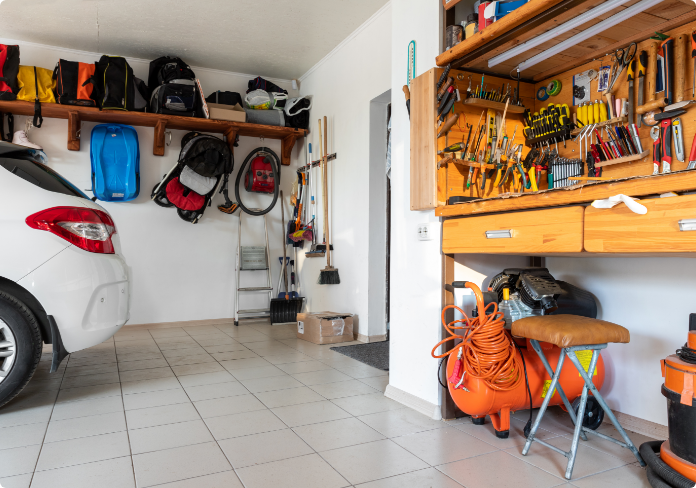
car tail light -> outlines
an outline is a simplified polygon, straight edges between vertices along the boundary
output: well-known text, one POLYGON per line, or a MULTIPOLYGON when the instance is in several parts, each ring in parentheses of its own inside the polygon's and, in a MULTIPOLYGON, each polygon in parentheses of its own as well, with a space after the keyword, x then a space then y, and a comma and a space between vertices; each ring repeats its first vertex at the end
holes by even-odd
POLYGON ((114 222, 106 212, 99 210, 81 207, 53 207, 36 213, 26 218, 26 222, 31 228, 48 231, 66 240, 84 250, 95 253, 114 254, 114 248, 111 236, 117 231, 114 222))

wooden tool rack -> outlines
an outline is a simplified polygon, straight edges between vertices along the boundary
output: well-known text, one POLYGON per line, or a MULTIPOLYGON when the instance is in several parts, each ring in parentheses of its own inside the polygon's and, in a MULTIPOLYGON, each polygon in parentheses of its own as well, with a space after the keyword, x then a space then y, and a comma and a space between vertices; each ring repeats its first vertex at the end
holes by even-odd
MULTIPOLYGON (((644 124, 639 133, 644 152, 603 167, 603 175, 615 179, 548 190, 543 176, 539 192, 512 193, 510 187, 496 188, 490 180, 482 191, 478 184, 466 189, 469 166, 456 163, 451 154, 437 155, 438 151, 467 137, 466 123, 476 125, 482 109, 465 102, 454 103, 454 111, 460 113, 459 121, 446 136, 437 138, 436 83, 447 65, 460 93, 465 94, 471 77, 473 90, 485 73, 485 82, 495 89, 504 83, 517 83, 511 75, 520 63, 636 3, 631 1, 576 29, 490 68, 488 60, 601 4, 605 0, 530 0, 528 3, 437 57, 436 66, 411 82, 411 144, 410 173, 412 210, 433 210, 442 221, 441 302, 443 308, 454 303, 453 289, 455 253, 513 254, 529 256, 531 266, 543 266, 543 256, 595 257, 600 256, 618 257, 669 256, 696 257, 696 171, 686 169, 696 126, 696 105, 689 106, 682 117, 686 161, 678 162, 673 156, 672 173, 652 176, 652 141, 649 128, 644 124), (622 193, 639 199, 649 209, 646 215, 634 214, 623 205, 602 210, 591 207, 590 202, 622 193), (682 195, 666 198, 653 198, 673 191, 682 195), (451 197, 463 197, 464 203, 448 204, 451 197)), ((675 83, 675 101, 692 99, 692 65, 690 35, 696 28, 696 5, 691 0, 665 0, 653 7, 522 72, 520 83, 521 102, 534 113, 551 103, 570 106, 571 115, 577 110, 572 103, 573 74, 613 64, 609 55, 635 41, 640 51, 654 52, 657 41, 649 39, 656 31, 669 35, 683 45, 684 52, 674 57, 686 61, 685 79, 675 83), (542 102, 536 99, 536 91, 555 78, 564 86, 560 93, 542 102)), ((519 125, 514 144, 524 143, 522 114, 507 112, 506 133, 511 136, 515 125, 519 125)), ((579 157, 578 145, 571 140, 558 144, 559 155, 568 158, 579 157)), ((627 74, 625 69, 614 87, 615 98, 628 98, 627 74)), ((444 419, 460 416, 448 393, 441 408, 444 419)), ((443 36, 446 26, 454 24, 454 8, 444 12, 443 36)), ((595 79, 591 84, 591 99, 602 99, 595 79)), ((650 100, 648 82, 654 79, 646 73, 645 100, 650 100)))
MULTIPOLYGON (((68 120, 67 146, 69 150, 80 151, 81 121, 105 123, 115 123, 154 128, 153 155, 164 156, 165 130, 172 129, 224 134, 232 151, 237 135, 281 140, 281 165, 289 165, 293 148, 297 139, 304 137, 308 131, 303 129, 218 120, 138 112, 111 110, 100 110, 96 108, 48 103, 41 103, 43 117, 68 120)), ((31 116, 35 113, 33 102, 17 101, 0 101, 0 112, 31 116)))

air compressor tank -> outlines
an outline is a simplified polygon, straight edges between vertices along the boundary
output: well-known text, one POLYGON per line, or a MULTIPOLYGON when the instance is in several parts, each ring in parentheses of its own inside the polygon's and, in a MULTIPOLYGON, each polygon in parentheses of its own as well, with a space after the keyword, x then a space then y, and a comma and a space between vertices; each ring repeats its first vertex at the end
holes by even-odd
MULTIPOLYGON (((511 412, 529 409, 529 401, 524 380, 515 389, 507 391, 499 391, 489 388, 484 381, 465 375, 464 381, 458 388, 448 381, 449 391, 456 405, 473 419, 482 419, 489 414, 498 437, 505 438, 509 435, 510 417, 511 412)), ((532 347, 528 340, 517 340, 519 346, 525 361, 531 394, 533 408, 539 407, 548 393, 551 379, 539 357, 532 347)), ((559 382, 571 405, 581 394, 585 382, 567 357, 564 362, 559 382)), ((540 343, 543 351, 552 369, 556 369, 560 355, 561 349, 548 343, 540 343)), ((605 378, 605 369, 603 359, 600 354, 592 381, 599 390, 602 386, 605 378)), ((576 355, 585 368, 589 368, 592 351, 577 351, 576 355)), ((447 378, 452 375, 457 354, 450 354, 447 364, 447 378)), ((562 400, 558 392, 554 390, 549 405, 563 405, 562 400)), ((588 399, 588 413, 602 409, 593 409, 588 399)), ((585 426, 597 428, 599 424, 585 426)), ((598 418, 600 424, 603 416, 598 418)))

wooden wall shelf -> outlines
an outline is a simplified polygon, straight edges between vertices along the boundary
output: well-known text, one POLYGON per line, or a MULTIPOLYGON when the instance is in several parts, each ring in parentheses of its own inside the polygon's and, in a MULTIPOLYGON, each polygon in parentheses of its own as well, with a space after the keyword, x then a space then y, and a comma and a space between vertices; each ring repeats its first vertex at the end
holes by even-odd
MULTIPOLYGON (((82 121, 105 123, 116 123, 155 128, 153 155, 164 156, 165 138, 165 130, 172 129, 224 134, 226 137, 231 150, 237 135, 281 140, 281 163, 289 166, 291 153, 296 140, 305 136, 308 131, 301 129, 217 120, 138 112, 107 110, 100 110, 96 108, 57 104, 41 103, 43 117, 68 120, 68 150, 80 151, 80 126, 82 121)), ((0 112, 31 116, 35 113, 33 102, 17 101, 0 101, 0 112)))
MULTIPOLYGON (((511 72, 521 62, 557 44, 560 39, 553 39, 489 69, 488 63, 490 59, 559 25, 603 3, 606 0, 532 0, 526 4, 437 57, 436 64, 441 67, 451 64, 453 69, 474 70, 509 78, 511 72)), ((590 39, 581 42, 522 72, 522 79, 540 81, 580 66, 592 60, 598 60, 614 50, 648 38, 656 31, 665 32, 690 22, 696 20, 696 6, 691 0, 665 0, 660 3, 590 39)), ((610 13, 616 13, 629 7, 634 2, 628 2, 610 13)), ((568 37, 579 32, 580 28, 564 36, 568 37)), ((595 20, 587 24, 588 28, 599 21, 595 20)))
POLYGON ((456 217, 539 208, 554 207, 592 202, 597 199, 602 199, 619 194, 624 194, 636 197, 672 192, 684 192, 696 189, 696 170, 687 170, 666 174, 636 177, 615 181, 600 182, 584 185, 578 185, 539 192, 521 194, 504 198, 496 198, 484 199, 453 205, 441 206, 436 209, 435 215, 441 217, 456 217))
MULTIPOLYGON (((475 98, 467 98, 462 101, 464 104, 476 107, 488 109, 489 108, 501 111, 505 110, 505 103, 485 99, 475 98)), ((525 110, 525 106, 515 105, 509 104, 507 108, 507 114, 523 114, 525 110)))

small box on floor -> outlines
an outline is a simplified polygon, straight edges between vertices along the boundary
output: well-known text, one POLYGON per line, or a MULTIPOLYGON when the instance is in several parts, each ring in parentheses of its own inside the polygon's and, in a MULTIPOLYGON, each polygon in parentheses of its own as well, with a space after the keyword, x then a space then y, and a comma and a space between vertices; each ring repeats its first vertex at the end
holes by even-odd
POLYGON ((318 313, 297 313, 297 337, 304 340, 317 344, 331 344, 352 341, 354 340, 353 329, 353 321, 352 314, 345 313, 325 312, 318 313))

